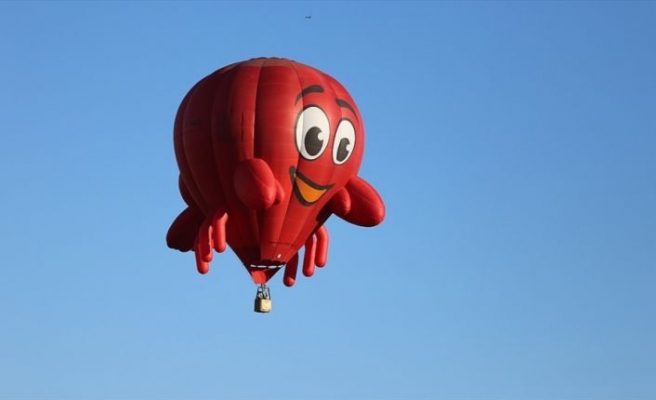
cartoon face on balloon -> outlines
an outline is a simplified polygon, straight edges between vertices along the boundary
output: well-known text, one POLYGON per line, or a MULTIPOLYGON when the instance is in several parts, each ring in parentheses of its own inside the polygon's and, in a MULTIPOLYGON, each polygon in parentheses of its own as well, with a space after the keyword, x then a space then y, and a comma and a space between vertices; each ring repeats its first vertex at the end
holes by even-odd
POLYGON ((345 165, 356 150, 356 144, 360 144, 361 140, 357 140, 358 133, 362 131, 359 114, 349 100, 338 98, 333 93, 327 94, 321 85, 312 85, 302 90, 296 98, 296 102, 307 97, 307 102, 299 113, 295 123, 295 142, 296 148, 305 162, 303 166, 306 173, 293 166, 289 170, 293 186, 293 192, 299 202, 307 207, 313 205, 335 186, 335 182, 317 182, 311 178, 325 170, 333 171, 332 179, 341 182, 356 174, 361 157, 356 157, 358 162, 345 165))
POLYGON ((328 236, 324 223, 332 213, 349 222, 362 226, 373 226, 382 222, 385 212, 384 204, 376 191, 357 175, 364 151, 364 129, 361 116, 350 94, 332 77, 308 66, 285 59, 261 58, 230 65, 206 77, 192 88, 181 104, 176 119, 174 137, 176 156, 180 170, 180 190, 187 207, 173 223, 167 236, 169 246, 183 251, 194 250, 199 272, 206 273, 214 251, 222 252, 229 244, 257 283, 266 283, 280 268, 285 268, 284 283, 290 286, 294 283, 301 248, 305 248, 302 265, 305 276, 312 276, 315 266, 324 267, 327 258, 328 236))

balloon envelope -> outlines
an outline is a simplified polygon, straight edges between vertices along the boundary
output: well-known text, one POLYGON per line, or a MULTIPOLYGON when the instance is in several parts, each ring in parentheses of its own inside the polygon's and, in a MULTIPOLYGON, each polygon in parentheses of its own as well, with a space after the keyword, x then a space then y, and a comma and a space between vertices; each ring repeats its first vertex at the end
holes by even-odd
POLYGON ((385 212, 384 204, 376 191, 357 175, 362 159, 365 141, 363 120, 355 102, 343 86, 332 77, 316 69, 291 60, 275 58, 258 58, 229 65, 205 77, 190 90, 179 107, 174 125, 174 148, 180 172, 180 192, 188 207, 174 222, 167 235, 168 246, 184 251, 194 250, 199 271, 207 273, 213 250, 222 252, 228 244, 248 270, 256 283, 265 283, 284 265, 293 270, 285 276, 294 276, 299 250, 305 245, 304 273, 310 276, 315 265, 324 266, 327 249, 327 233, 322 224, 333 213, 349 222, 364 226, 373 226, 382 222, 385 212))

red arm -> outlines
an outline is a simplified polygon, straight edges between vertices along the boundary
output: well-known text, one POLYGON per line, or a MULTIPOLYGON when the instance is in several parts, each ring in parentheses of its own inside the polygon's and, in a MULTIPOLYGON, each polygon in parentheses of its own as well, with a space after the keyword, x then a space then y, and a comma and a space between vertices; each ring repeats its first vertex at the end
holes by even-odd
POLYGON ((342 205, 348 203, 350 207, 338 206, 331 206, 333 213, 348 222, 359 226, 368 227, 376 226, 382 222, 385 216, 385 206, 379 194, 371 185, 361 178, 354 176, 348 182, 344 188, 345 192, 339 195, 343 197, 348 195, 349 201, 341 199, 338 204, 342 205))
POLYGON ((283 200, 285 196, 282 186, 275 178, 272 171, 269 166, 264 160, 257 158, 253 158, 239 162, 234 175, 234 184, 235 192, 242 203, 247 207, 252 209, 261 210, 267 209, 283 200))
POLYGON ((181 195, 183 199, 188 206, 174 221, 168 231, 166 237, 167 245, 171 248, 185 252, 191 250, 194 246, 197 234, 205 218, 198 206, 195 203, 181 177, 180 176, 178 184, 181 195))

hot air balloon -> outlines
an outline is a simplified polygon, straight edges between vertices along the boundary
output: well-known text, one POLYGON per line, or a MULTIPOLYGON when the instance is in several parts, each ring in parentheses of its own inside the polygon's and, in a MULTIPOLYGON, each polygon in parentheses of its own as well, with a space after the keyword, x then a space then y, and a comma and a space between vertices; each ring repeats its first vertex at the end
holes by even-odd
POLYGON ((303 247, 302 271, 305 276, 313 276, 316 267, 326 266, 329 237, 324 223, 333 214, 350 223, 366 227, 376 226, 384 220, 385 205, 374 188, 357 175, 363 156, 365 138, 363 120, 354 100, 338 81, 317 69, 291 60, 278 58, 256 58, 223 67, 200 80, 187 94, 180 105, 174 122, 174 148, 179 171, 179 190, 187 206, 171 225, 166 238, 169 247, 182 251, 194 251, 197 270, 203 274, 208 272, 214 251, 222 253, 229 245, 258 286, 255 311, 270 312, 270 293, 266 284, 280 269, 284 269, 283 283, 287 286, 295 285, 300 251, 303 247))

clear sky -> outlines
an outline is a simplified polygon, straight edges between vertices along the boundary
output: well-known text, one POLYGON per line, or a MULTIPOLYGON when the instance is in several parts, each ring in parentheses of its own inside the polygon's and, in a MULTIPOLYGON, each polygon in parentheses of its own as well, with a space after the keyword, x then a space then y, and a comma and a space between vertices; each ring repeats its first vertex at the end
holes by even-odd
POLYGON ((5 2, 0 2, 0 122, 0 399, 655 399, 656 391, 656 2, 631 2, 5 2), (360 106, 367 130, 367 146, 360 174, 377 188, 387 204, 387 218, 380 227, 364 229, 330 218, 331 245, 328 266, 289 290, 276 275, 271 283, 275 311, 267 316, 251 312, 255 287, 231 251, 216 257, 209 275, 197 274, 192 254, 167 249, 164 238, 172 219, 182 210, 172 140, 172 122, 182 97, 196 81, 226 64, 259 56, 286 57, 317 67, 342 82, 360 106))

